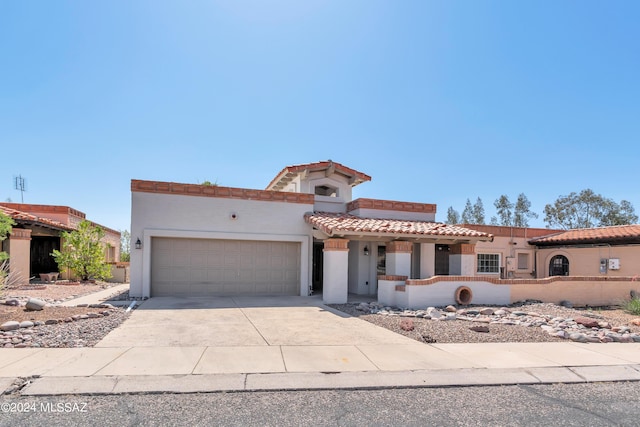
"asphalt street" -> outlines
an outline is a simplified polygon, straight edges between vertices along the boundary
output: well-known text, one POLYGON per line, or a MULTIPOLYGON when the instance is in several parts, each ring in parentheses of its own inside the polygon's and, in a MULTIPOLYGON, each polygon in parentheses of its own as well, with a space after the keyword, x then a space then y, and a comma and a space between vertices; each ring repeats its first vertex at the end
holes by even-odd
POLYGON ((67 426, 103 425, 108 426, 235 426, 325 426, 431 426, 607 426, 638 426, 640 418, 640 382, 563 385, 544 385, 407 389, 268 392, 213 393, 207 394, 164 394, 89 396, 82 395, 32 398, 5 396, 1 398, 0 426, 62 425, 67 426))

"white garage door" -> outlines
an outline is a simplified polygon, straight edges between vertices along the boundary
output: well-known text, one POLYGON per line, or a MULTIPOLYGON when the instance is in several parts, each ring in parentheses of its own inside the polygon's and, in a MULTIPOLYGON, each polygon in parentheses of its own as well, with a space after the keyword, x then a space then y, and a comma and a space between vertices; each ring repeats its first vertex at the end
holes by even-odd
POLYGON ((218 295, 300 295, 300 243, 287 242, 164 238, 153 237, 151 245, 151 296, 195 296, 218 295))

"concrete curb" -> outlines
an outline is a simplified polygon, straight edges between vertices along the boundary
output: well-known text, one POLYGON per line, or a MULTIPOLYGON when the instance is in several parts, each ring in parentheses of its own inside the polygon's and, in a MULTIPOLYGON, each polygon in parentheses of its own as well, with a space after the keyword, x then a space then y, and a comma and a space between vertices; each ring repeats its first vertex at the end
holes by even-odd
POLYGON ((455 387, 470 386, 493 386, 533 384, 612 382, 640 381, 640 365, 618 365, 614 366, 558 367, 515 369, 450 369, 384 372, 297 373, 181 375, 132 376, 52 377, 36 378, 20 391, 23 396, 70 395, 96 395, 150 393, 203 393, 226 392, 316 390, 455 387))

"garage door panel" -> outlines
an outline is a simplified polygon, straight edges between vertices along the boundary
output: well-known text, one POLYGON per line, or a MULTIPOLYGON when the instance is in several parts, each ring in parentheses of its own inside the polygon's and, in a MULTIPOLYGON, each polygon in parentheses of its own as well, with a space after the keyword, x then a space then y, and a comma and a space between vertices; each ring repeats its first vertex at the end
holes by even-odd
POLYGON ((207 264, 209 268, 218 268, 224 266, 224 254, 212 254, 210 251, 207 256, 207 264))
POLYGON ((206 252, 196 251, 198 252, 193 252, 191 257, 190 260, 190 265, 193 267, 207 267, 208 263, 208 255, 206 252))
POLYGON ((200 268, 198 269, 191 269, 191 281, 194 282, 205 282, 207 281, 208 273, 207 269, 204 269, 200 268))
POLYGON ((151 271, 152 296, 171 295, 197 296, 214 295, 287 294, 299 296, 300 269, 300 243, 290 242, 214 240, 209 239, 152 238, 151 271))

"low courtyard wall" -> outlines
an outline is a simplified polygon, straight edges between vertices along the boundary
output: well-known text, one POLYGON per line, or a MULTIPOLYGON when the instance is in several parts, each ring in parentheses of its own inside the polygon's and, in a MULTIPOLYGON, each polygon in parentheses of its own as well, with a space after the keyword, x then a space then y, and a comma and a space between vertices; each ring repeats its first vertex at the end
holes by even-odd
POLYGON ((443 306, 453 304, 506 305, 525 300, 539 300, 543 302, 558 304, 563 301, 569 301, 576 306, 595 306, 618 305, 628 301, 632 292, 640 294, 640 280, 636 277, 617 277, 613 278, 584 276, 580 277, 558 276, 541 279, 502 279, 473 276, 435 276, 428 279, 405 279, 401 276, 378 276, 378 301, 386 305, 407 308, 424 308, 430 306, 443 306))

